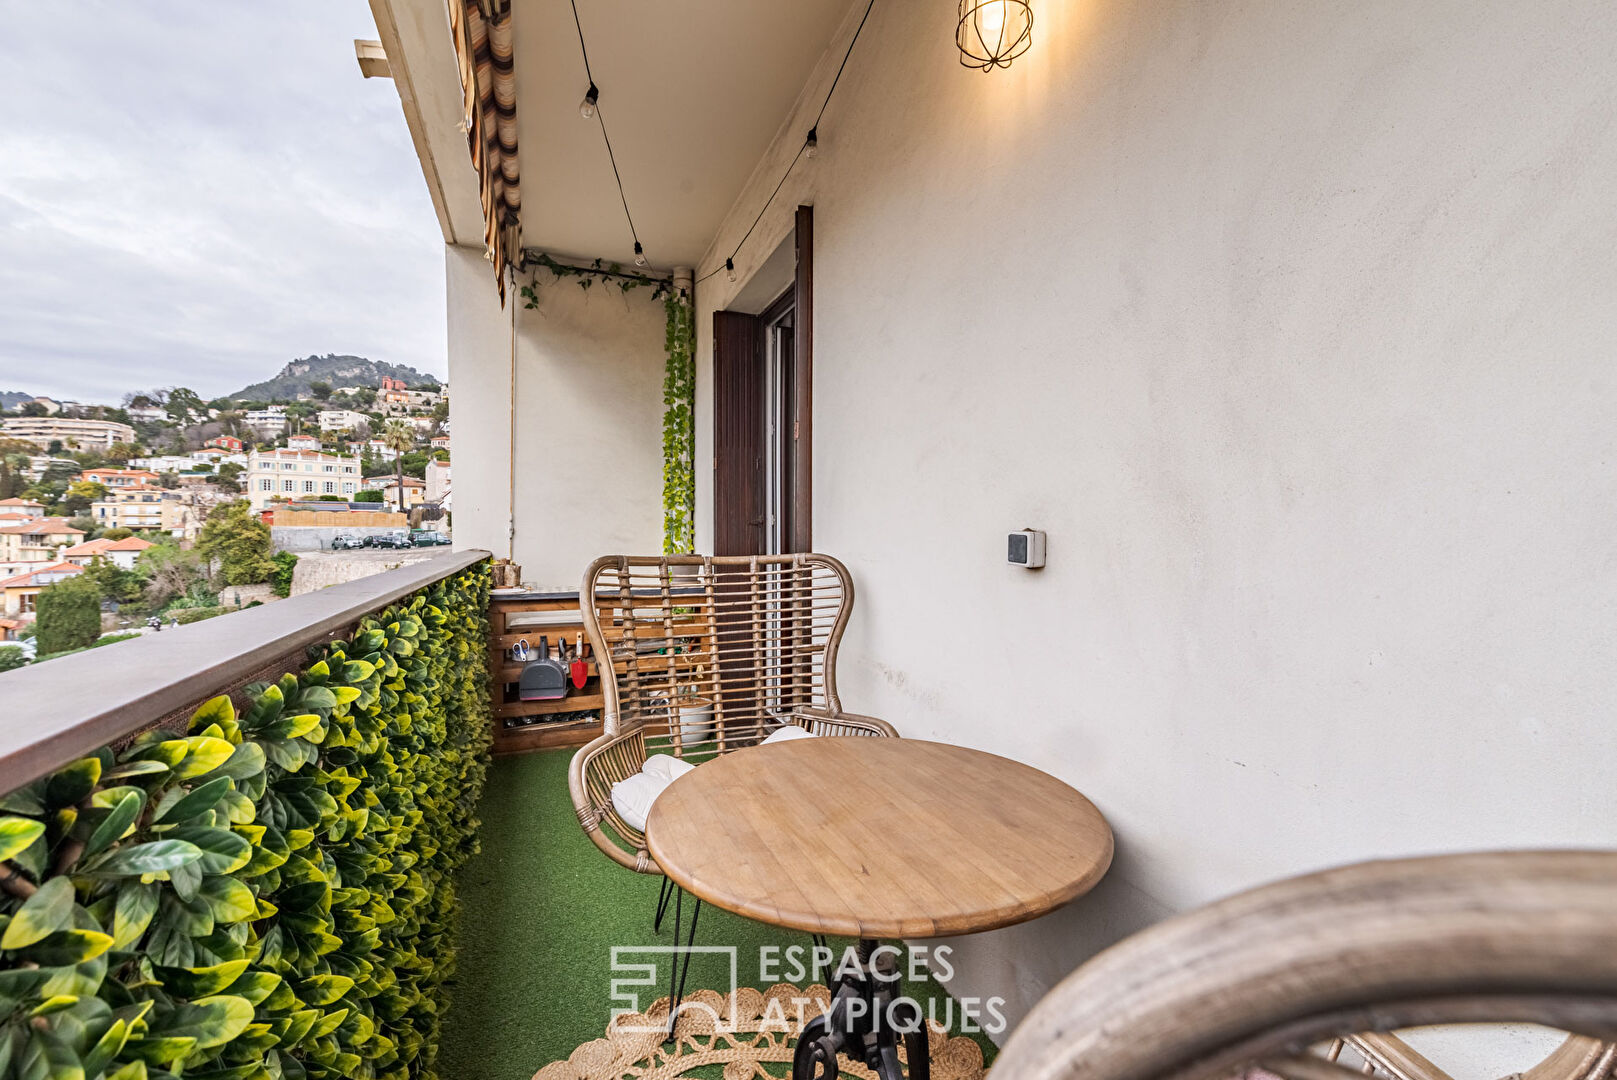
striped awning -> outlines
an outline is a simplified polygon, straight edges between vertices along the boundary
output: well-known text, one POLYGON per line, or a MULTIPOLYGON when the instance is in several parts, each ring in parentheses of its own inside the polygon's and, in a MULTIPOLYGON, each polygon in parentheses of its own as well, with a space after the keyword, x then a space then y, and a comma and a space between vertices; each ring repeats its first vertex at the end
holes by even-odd
POLYGON ((521 203, 513 48, 511 0, 450 0, 450 18, 460 69, 469 148, 479 180, 485 228, 486 255, 495 268, 502 305, 505 297, 506 265, 520 257, 522 251, 520 221, 521 203))

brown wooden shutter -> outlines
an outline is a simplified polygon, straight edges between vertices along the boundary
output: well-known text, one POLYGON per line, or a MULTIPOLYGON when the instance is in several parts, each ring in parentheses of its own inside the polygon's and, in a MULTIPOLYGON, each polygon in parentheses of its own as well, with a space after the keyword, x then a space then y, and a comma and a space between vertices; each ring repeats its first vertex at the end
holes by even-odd
POLYGON ((715 416, 714 555, 744 555, 762 552, 764 531, 762 440, 762 366, 757 351, 761 335, 757 316, 722 310, 714 313, 714 410, 715 416))
POLYGON ((796 209, 795 232, 797 264, 794 288, 794 331, 792 404, 794 448, 790 457, 792 472, 790 479, 791 501, 787 516, 786 551, 812 552, 812 431, 813 409, 812 388, 813 366, 813 206, 801 205, 796 209))

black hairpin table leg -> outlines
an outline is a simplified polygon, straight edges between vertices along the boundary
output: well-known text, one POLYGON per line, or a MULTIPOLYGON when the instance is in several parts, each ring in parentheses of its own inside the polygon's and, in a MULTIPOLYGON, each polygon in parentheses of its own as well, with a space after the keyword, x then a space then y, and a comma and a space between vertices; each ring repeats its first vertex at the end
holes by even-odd
POLYGON ((675 916, 674 931, 674 951, 671 956, 668 1030, 664 1045, 673 1043, 675 1039, 675 1027, 684 989, 702 903, 699 897, 694 898, 693 914, 683 948, 680 941, 683 889, 676 886, 674 901, 675 916))
POLYGON ((670 901, 673 896, 673 891, 677 888, 669 878, 662 876, 654 920, 654 933, 660 933, 660 929, 670 901))

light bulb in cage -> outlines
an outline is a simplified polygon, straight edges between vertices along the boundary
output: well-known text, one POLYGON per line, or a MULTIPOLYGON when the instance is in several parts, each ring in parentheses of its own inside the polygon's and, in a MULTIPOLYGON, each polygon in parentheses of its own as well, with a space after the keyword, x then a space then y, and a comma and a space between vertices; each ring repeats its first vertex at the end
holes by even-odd
POLYGON ((956 40, 962 65, 987 72, 997 67, 1007 67, 1031 47, 1033 16, 1029 0, 959 0, 956 40))

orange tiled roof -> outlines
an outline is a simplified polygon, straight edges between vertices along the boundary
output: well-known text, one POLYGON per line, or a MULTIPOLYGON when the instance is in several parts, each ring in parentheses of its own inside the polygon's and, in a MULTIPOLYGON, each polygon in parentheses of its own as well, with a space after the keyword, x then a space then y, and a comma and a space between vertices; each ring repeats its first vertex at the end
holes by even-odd
POLYGON ((92 539, 65 549, 60 553, 64 558, 97 554, 109 548, 113 542, 102 538, 92 539))
POLYGON ((69 534, 84 535, 84 531, 67 525, 64 518, 34 518, 27 522, 13 525, 0 526, 0 532, 16 534, 41 533, 55 535, 69 534))

